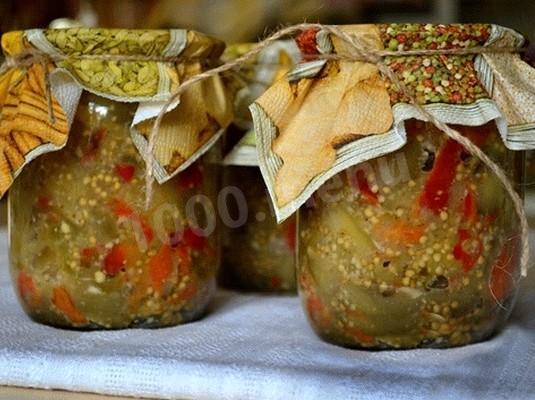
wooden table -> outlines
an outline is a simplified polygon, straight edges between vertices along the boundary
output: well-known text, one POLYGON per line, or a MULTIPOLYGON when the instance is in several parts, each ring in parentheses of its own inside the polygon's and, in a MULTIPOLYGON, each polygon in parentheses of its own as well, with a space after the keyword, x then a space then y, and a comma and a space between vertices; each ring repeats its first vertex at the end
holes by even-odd
POLYGON ((53 390, 44 390, 20 388, 0 386, 0 400, 131 400, 135 399, 131 397, 127 398, 123 397, 110 396, 106 396, 84 393, 78 393, 53 390))

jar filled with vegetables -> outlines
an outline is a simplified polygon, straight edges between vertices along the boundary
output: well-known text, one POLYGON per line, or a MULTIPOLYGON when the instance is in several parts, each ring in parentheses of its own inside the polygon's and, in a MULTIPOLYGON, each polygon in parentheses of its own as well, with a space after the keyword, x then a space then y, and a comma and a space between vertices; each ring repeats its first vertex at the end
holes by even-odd
MULTIPOLYGON (((525 163, 522 150, 530 149, 535 132, 531 110, 533 87, 507 77, 532 76, 534 71, 514 54, 495 56, 436 54, 385 57, 385 62, 404 84, 403 90, 379 72, 375 65, 351 60, 348 43, 334 34, 311 28, 296 39, 306 60, 284 79, 276 83, 251 107, 258 136, 260 165, 279 221, 283 221, 298 210, 297 276, 299 293, 311 326, 322 339, 346 347, 385 349, 458 346, 480 341, 499 331, 512 311, 520 277, 520 231, 512 198, 497 175, 478 157, 425 119, 408 95, 413 96, 426 113, 449 124, 496 163, 520 195, 525 163)), ((514 31, 494 25, 449 25, 391 24, 387 25, 343 26, 339 28, 377 50, 464 49, 481 46, 522 45, 523 39, 514 31)))
MULTIPOLYGON (((299 284, 307 314, 316 331, 327 340, 346 346, 381 347, 454 346, 486 338, 504 323, 510 313, 517 289, 519 240, 512 203, 494 174, 472 157, 455 141, 443 137, 438 130, 426 123, 410 122, 407 126, 407 144, 398 151, 346 170, 326 184, 340 183, 329 195, 338 197, 336 202, 321 198, 321 190, 308 207, 301 209, 300 217, 299 284)), ((476 128, 459 127, 472 141, 476 142, 506 170, 513 181, 520 182, 522 154, 507 151, 492 124, 476 128)))
POLYGON ((114 329, 132 327, 163 327, 188 322, 202 316, 214 293, 219 259, 219 242, 214 209, 219 183, 220 146, 216 143, 231 119, 224 88, 218 78, 203 82, 189 89, 165 116, 155 140, 152 167, 156 181, 147 202, 146 187, 148 135, 163 102, 180 82, 216 62, 224 47, 222 43, 195 32, 178 30, 144 31, 73 28, 75 29, 15 32, 4 35, 1 42, 8 58, 29 51, 47 54, 51 58, 45 69, 39 64, 13 68, 1 77, 2 100, 0 128, 7 137, 1 178, 3 192, 9 187, 9 228, 11 273, 22 305, 31 319, 54 326, 82 329, 114 329))
POLYGON ((227 205, 232 221, 241 222, 229 229, 224 242, 224 267, 222 271, 222 280, 227 286, 253 291, 286 292, 296 292, 295 261, 296 226, 294 217, 278 225, 272 213, 271 207, 260 172, 258 167, 234 166, 226 166, 225 171, 225 183, 229 187, 238 188, 239 192, 233 197, 229 195, 227 205), (245 212, 247 206, 247 220, 239 221, 239 214, 245 212))
MULTIPOLYGON (((224 186, 230 191, 226 194, 228 215, 223 222, 227 229, 223 243, 223 267, 221 273, 221 281, 225 286, 252 291, 275 292, 296 292, 295 267, 295 218, 291 218, 279 226, 274 217, 259 169, 256 154, 255 139, 249 112, 246 107, 265 91, 271 82, 281 78, 299 58, 299 50, 293 41, 278 41, 265 49, 255 58, 243 67, 233 80, 235 88, 234 104, 235 108, 234 131, 240 140, 236 143, 231 134, 227 137, 230 149, 224 161, 224 186)), ((231 60, 241 55, 251 48, 252 44, 229 45, 224 56, 231 60)))

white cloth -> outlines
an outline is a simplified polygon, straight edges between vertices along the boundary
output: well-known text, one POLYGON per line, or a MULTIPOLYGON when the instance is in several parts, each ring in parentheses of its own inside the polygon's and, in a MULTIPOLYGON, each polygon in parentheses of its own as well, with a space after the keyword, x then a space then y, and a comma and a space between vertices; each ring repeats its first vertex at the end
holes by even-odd
POLYGON ((32 322, 25 316, 16 301, 8 276, 5 234, 0 235, 0 384, 169 399, 286 399, 455 399, 464 398, 493 399, 518 399, 535 398, 535 294, 525 290, 505 331, 490 341, 465 347, 446 350, 384 351, 356 351, 330 345, 317 338, 308 326, 297 298, 239 294, 228 292, 219 293, 208 316, 203 320, 174 328, 151 330, 134 330, 82 332, 55 329, 32 322))

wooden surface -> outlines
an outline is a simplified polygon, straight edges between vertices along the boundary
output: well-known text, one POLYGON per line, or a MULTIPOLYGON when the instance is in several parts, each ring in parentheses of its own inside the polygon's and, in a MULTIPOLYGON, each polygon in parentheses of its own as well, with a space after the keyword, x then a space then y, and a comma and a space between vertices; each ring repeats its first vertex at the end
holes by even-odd
POLYGON ((135 400, 135 398, 129 397, 130 398, 111 396, 104 396, 92 394, 67 392, 63 391, 29 389, 10 387, 0 386, 0 400, 135 400))

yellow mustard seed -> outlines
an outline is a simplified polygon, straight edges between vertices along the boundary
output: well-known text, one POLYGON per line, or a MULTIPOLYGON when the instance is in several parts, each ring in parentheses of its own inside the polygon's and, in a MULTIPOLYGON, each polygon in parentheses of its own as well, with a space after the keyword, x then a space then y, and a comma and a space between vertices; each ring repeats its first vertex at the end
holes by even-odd
POLYGON ((71 232, 70 227, 66 222, 62 222, 60 226, 60 228, 61 232, 66 234, 71 232))
POLYGON ((94 274, 94 278, 95 282, 99 283, 103 283, 104 282, 106 278, 104 273, 101 271, 96 271, 94 274))

